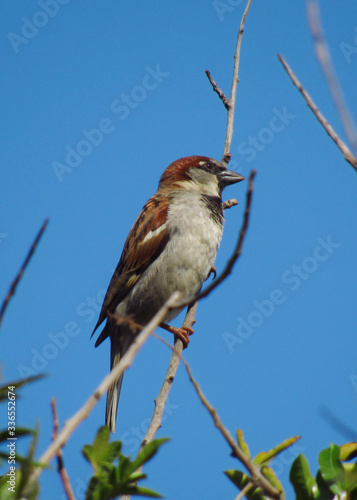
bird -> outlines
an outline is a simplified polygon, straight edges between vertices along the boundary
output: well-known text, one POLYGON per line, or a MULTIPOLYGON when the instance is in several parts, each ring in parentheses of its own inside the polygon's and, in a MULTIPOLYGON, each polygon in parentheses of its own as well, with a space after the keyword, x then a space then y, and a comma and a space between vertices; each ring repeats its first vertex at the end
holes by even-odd
MULTIPOLYGON (((117 364, 128 349, 138 333, 135 326, 144 327, 175 291, 180 291, 184 300, 195 296, 211 273, 222 236, 224 219, 222 197, 222 192, 225 187, 244 180, 243 176, 229 169, 217 160, 204 156, 191 156, 178 159, 169 165, 161 176, 157 191, 146 203, 131 229, 125 242, 120 259, 109 284, 96 325, 91 336, 106 319, 106 323, 95 344, 95 348, 109 337, 111 342, 111 353, 110 357, 111 369, 117 364)), ((123 375, 108 389, 106 407, 106 425, 115 434, 118 402, 123 379, 123 375)), ((172 327, 167 324, 179 314, 183 308, 179 308, 170 311, 161 326, 179 336, 187 345, 188 335, 192 330, 172 327)))

